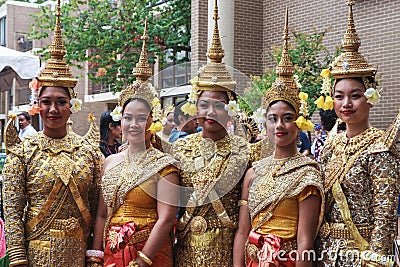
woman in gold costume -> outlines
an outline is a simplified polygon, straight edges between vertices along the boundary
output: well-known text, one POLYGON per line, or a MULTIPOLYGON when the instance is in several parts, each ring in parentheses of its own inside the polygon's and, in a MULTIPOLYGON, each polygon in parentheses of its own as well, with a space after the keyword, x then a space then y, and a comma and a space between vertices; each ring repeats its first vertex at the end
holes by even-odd
POLYGON ((222 61, 224 54, 220 41, 217 21, 218 17, 218 8, 215 2, 215 25, 212 43, 207 55, 211 61, 199 70, 198 76, 193 81, 193 91, 187 104, 182 107, 183 111, 192 116, 197 114, 199 123, 203 129, 201 133, 192 134, 172 144, 172 153, 181 163, 181 184, 187 189, 181 197, 182 215, 177 226, 177 242, 174 248, 175 254, 175 266, 189 266, 193 267, 212 266, 233 266, 233 242, 238 220, 238 207, 237 202, 240 196, 240 184, 249 159, 249 146, 247 140, 241 137, 227 133, 227 124, 230 119, 229 115, 234 115, 236 110, 235 96, 233 91, 235 83, 232 79, 226 66, 222 61))
POLYGON ((6 231, 10 261, 10 266, 62 266, 81 267, 85 266, 85 254, 87 247, 87 241, 92 230, 92 219, 97 205, 101 163, 101 153, 95 139, 99 137, 92 124, 91 131, 93 139, 81 137, 72 132, 67 132, 67 122, 72 112, 79 110, 80 100, 76 99, 76 94, 73 89, 77 83, 63 58, 65 51, 62 41, 60 25, 60 4, 58 1, 57 12, 57 23, 53 40, 50 46, 50 53, 51 57, 46 66, 37 79, 31 84, 32 90, 32 112, 39 111, 43 124, 43 131, 26 138, 22 143, 18 138, 11 120, 6 127, 7 161, 3 169, 4 187, 4 201, 6 225, 6 231))
POLYGON ((346 123, 347 131, 328 138, 322 151, 321 161, 325 182, 324 187, 327 195, 326 209, 324 217, 324 222, 320 230, 320 256, 322 260, 319 266, 393 266, 392 247, 396 232, 396 217, 399 176, 400 170, 398 153, 395 146, 395 141, 400 125, 400 114, 392 126, 385 132, 370 126, 369 119, 370 110, 378 101, 380 96, 376 89, 375 75, 377 70, 371 66, 358 51, 360 40, 355 30, 352 6, 354 1, 349 1, 349 16, 347 30, 342 43, 343 52, 334 62, 330 73, 335 79, 333 97, 335 111, 340 119, 346 123))
POLYGON ((121 126, 124 137, 128 143, 127 149, 119 153, 112 155, 105 160, 102 181, 102 187, 96 219, 93 249, 87 252, 87 261, 89 266, 123 267, 130 266, 159 266, 172 267, 172 241, 170 234, 176 217, 179 194, 178 184, 179 186, 178 169, 174 166, 178 162, 173 158, 151 146, 153 130, 160 122, 157 118, 161 112, 159 101, 148 85, 146 81, 151 75, 151 70, 148 65, 146 52, 147 28, 146 24, 142 51, 140 60, 133 72, 138 80, 121 92, 118 109, 122 106, 122 113, 121 126), (102 252, 104 246, 104 259, 102 252))
POLYGON ((253 164, 253 168, 247 171, 244 179, 240 204, 239 227, 235 237, 234 254, 234 266, 312 266, 313 245, 322 216, 322 206, 323 194, 321 177, 315 162, 297 152, 297 139, 302 125, 295 119, 299 117, 299 111, 305 116, 304 106, 300 107, 299 91, 293 77, 294 69, 288 54, 288 14, 286 9, 286 23, 284 33, 284 47, 281 61, 277 68, 278 77, 265 96, 266 118, 266 128, 270 140, 274 140, 275 146, 273 154, 253 164))

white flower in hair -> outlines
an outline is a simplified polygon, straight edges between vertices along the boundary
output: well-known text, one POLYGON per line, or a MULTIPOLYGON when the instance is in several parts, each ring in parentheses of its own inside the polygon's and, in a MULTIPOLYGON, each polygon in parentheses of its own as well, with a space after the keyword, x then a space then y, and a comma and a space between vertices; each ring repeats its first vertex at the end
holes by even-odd
POLYGON ((375 105, 379 100, 381 95, 380 94, 375 88, 368 88, 364 94, 364 95, 367 99, 367 102, 371 104, 371 105, 375 105))
POLYGON ((112 112, 110 114, 113 120, 116 121, 120 121, 122 118, 122 107, 118 106, 116 106, 112 112))
POLYGON ((266 114, 266 110, 261 108, 262 107, 258 108, 253 114, 253 117, 254 121, 258 124, 262 124, 266 122, 266 119, 264 115, 266 114))
POLYGON ((80 110, 81 110, 82 105, 82 101, 80 99, 76 98, 72 98, 70 101, 71 106, 70 111, 73 113, 75 113, 79 111, 80 110))
POLYGON ((240 113, 240 108, 236 101, 230 101, 228 102, 230 103, 225 105, 225 110, 229 111, 228 112, 228 115, 231 116, 236 116, 239 111, 240 113))

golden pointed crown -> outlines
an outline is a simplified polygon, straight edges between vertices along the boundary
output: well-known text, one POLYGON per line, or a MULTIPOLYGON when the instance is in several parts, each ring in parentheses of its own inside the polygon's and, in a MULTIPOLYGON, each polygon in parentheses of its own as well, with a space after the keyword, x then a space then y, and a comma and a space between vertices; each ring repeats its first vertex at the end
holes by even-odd
POLYGON ((76 94, 73 89, 76 85, 78 81, 73 75, 69 67, 65 61, 64 58, 66 51, 63 41, 60 23, 60 0, 58 0, 56 10, 56 24, 53 37, 52 42, 49 48, 50 52, 50 58, 45 67, 39 75, 38 79, 42 87, 52 86, 59 87, 64 87, 68 88, 71 98, 75 98, 76 94))
POLYGON ((367 62, 367 61, 358 50, 361 44, 361 41, 356 31, 355 25, 353 17, 353 11, 352 7, 354 4, 354 0, 348 0, 347 3, 349 7, 349 11, 347 27, 346 32, 343 38, 341 47, 343 48, 344 52, 336 58, 332 65, 331 75, 336 79, 345 78, 358 77, 362 77, 369 76, 374 77, 376 73, 377 69, 367 62))
POLYGON ((148 63, 148 59, 146 47, 146 43, 149 38, 147 31, 147 19, 145 23, 144 33, 142 37, 143 43, 139 61, 133 69, 132 73, 136 76, 136 81, 129 85, 123 90, 122 90, 118 101, 118 105, 122 107, 125 103, 127 101, 132 98, 141 98, 147 101, 151 105, 154 98, 157 97, 157 92, 149 86, 147 81, 152 75, 152 71, 148 63))
POLYGON ((191 83, 194 85, 201 91, 228 91, 226 92, 234 91, 236 83, 232 78, 227 68, 225 63, 222 63, 222 59, 224 58, 225 54, 221 43, 218 25, 218 7, 217 0, 215 0, 214 5, 214 14, 213 18, 215 22, 212 40, 211 45, 207 53, 207 56, 209 60, 207 64, 199 69, 198 79, 196 79, 191 83))
POLYGON ((299 114, 300 105, 299 96, 299 90, 296 84, 294 77, 295 72, 294 67, 290 59, 288 45, 289 36, 288 31, 288 8, 286 8, 285 19, 285 24, 283 38, 284 41, 282 54, 280 62, 277 67, 276 70, 277 77, 272 86, 266 93, 264 97, 265 103, 265 107, 268 107, 272 102, 281 100, 290 103, 295 109, 297 114, 299 114))

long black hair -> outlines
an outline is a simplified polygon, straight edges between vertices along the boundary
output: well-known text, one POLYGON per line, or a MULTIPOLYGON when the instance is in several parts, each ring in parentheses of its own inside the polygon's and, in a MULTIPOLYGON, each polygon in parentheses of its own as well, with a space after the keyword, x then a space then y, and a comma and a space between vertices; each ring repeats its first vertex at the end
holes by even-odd
POLYGON ((100 139, 106 142, 108 142, 108 141, 110 134, 109 124, 111 123, 111 126, 114 127, 121 125, 121 121, 115 121, 112 119, 111 112, 109 109, 101 114, 100 121, 100 139))

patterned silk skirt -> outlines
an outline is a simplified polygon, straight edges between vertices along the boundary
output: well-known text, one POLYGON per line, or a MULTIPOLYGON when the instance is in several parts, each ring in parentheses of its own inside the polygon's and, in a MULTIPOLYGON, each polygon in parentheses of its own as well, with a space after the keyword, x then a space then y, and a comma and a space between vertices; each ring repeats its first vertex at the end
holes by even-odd
MULTIPOLYGON (((134 260, 137 256, 137 251, 141 251, 145 245, 149 235, 151 229, 146 229, 137 232, 134 234, 128 243, 124 248, 119 250, 118 252, 112 251, 111 246, 110 234, 108 235, 105 249, 104 250, 104 267, 125 267, 129 265, 129 262, 134 260)), ((156 257, 152 260, 153 262, 152 267, 173 267, 172 254, 172 244, 169 238, 164 241, 162 246, 156 257)), ((116 231, 114 232, 118 233, 118 227, 113 227, 116 231)))

